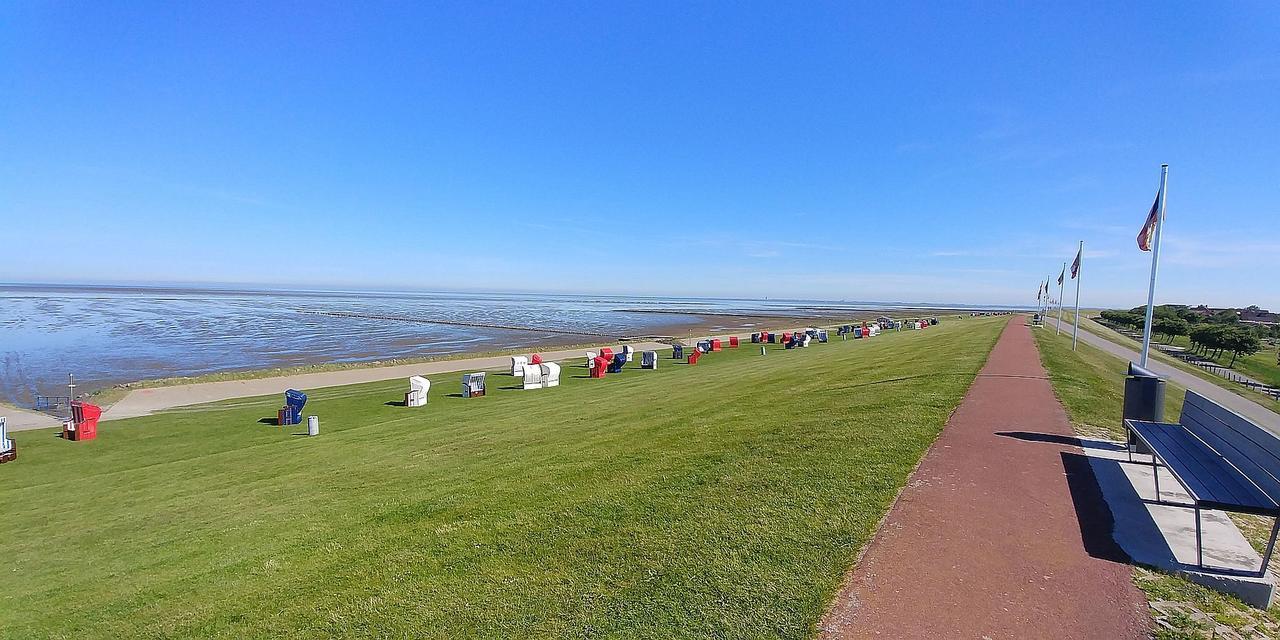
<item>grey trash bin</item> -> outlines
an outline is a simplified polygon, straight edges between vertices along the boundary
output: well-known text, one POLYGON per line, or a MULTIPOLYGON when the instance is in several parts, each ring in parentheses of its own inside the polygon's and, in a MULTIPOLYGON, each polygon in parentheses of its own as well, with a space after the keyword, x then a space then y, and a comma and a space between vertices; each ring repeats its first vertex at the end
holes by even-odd
MULTIPOLYGON (((1128 419, 1163 423, 1166 382, 1154 373, 1131 362, 1125 382, 1122 419, 1128 419)), ((1145 454, 1151 453, 1131 438, 1129 444, 1133 452, 1145 454)))

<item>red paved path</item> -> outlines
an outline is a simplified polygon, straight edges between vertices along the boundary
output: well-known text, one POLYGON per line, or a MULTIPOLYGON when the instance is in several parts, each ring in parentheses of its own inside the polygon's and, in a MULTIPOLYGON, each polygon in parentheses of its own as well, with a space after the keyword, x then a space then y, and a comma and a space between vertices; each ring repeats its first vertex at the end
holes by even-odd
MULTIPOLYGON (((1005 328, 986 365, 909 482, 861 561, 850 575, 821 625, 821 638, 1147 638, 1148 618, 1146 600, 1132 583, 1130 566, 1095 556, 1108 556, 1097 535, 1083 536, 1082 531, 1110 531, 1105 510, 1077 516, 1065 469, 1076 470, 1071 426, 1042 369, 1030 328, 1017 316, 1005 328), (1046 434, 1039 440, 1002 436, 998 432, 1046 434), (1088 536, 1093 556, 1085 550, 1088 536)), ((1074 473, 1078 499, 1091 475, 1074 473)), ((1090 509, 1087 494, 1082 509, 1090 509)))

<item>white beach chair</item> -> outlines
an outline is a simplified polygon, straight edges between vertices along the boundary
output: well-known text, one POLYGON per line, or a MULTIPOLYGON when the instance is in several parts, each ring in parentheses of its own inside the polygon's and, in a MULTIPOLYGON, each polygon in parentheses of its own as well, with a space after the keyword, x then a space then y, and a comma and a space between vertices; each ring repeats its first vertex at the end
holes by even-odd
POLYGON ((526 356, 513 356, 511 359, 511 376, 519 377, 523 375, 524 366, 528 364, 528 360, 526 356))
POLYGON ((542 372, 542 383, 544 388, 557 387, 559 384, 561 369, 557 363, 544 363, 540 365, 542 372))
POLYGON ((646 351, 642 353, 641 368, 644 369, 656 369, 658 366, 658 355, 656 351, 646 351))
POLYGON ((522 376, 522 388, 526 390, 539 389, 543 387, 542 369, 540 365, 527 364, 523 366, 522 376))
POLYGON ((409 378, 410 390, 405 397, 405 405, 408 407, 417 407, 424 406, 427 402, 431 382, 423 376, 413 376, 409 378))
POLYGON ((595 359, 599 355, 595 352, 589 351, 586 354, 586 365, 589 370, 593 368, 593 364, 595 359))
POLYGON ((7 436, 6 421, 6 417, 0 416, 0 455, 13 449, 13 442, 7 436))
POLYGON ((631 362, 634 360, 634 356, 635 350, 633 346, 627 345, 622 346, 622 352, 625 356, 627 362, 631 362))
POLYGON ((468 398, 485 396, 486 386, 485 380, 486 374, 482 372, 463 374, 462 385, 463 387, 462 392, 464 397, 468 398))

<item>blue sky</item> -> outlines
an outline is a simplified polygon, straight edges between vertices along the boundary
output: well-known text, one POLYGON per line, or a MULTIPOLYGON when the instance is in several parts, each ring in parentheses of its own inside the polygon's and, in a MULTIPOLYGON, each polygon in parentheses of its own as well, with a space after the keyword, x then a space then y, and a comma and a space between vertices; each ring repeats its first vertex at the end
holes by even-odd
POLYGON ((1144 302, 1149 259, 1133 242, 1156 189, 1160 162, 1172 165, 1160 301, 1280 307, 1273 266, 1280 242, 1280 3, 1189 3, 881 3, 725 3, 146 3, 12 2, 0 7, 0 282, 223 282, 432 289, 442 288, 1033 304, 1036 281, 1056 274, 1080 240, 1086 241, 1084 304, 1133 306, 1144 302))

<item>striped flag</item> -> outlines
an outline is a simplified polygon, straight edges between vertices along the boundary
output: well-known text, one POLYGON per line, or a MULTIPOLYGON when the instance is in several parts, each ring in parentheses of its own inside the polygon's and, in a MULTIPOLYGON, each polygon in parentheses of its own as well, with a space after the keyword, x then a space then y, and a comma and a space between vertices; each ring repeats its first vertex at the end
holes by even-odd
POLYGON ((1075 279, 1078 275, 1081 263, 1082 246, 1076 256, 1071 266, 1070 272, 1071 274, 1071 279, 1075 279))
POLYGON ((1139 249, 1145 252, 1151 250, 1151 245, 1158 222, 1160 205, 1160 198, 1158 193, 1147 218, 1142 228, 1137 236, 1137 244, 1139 249))

